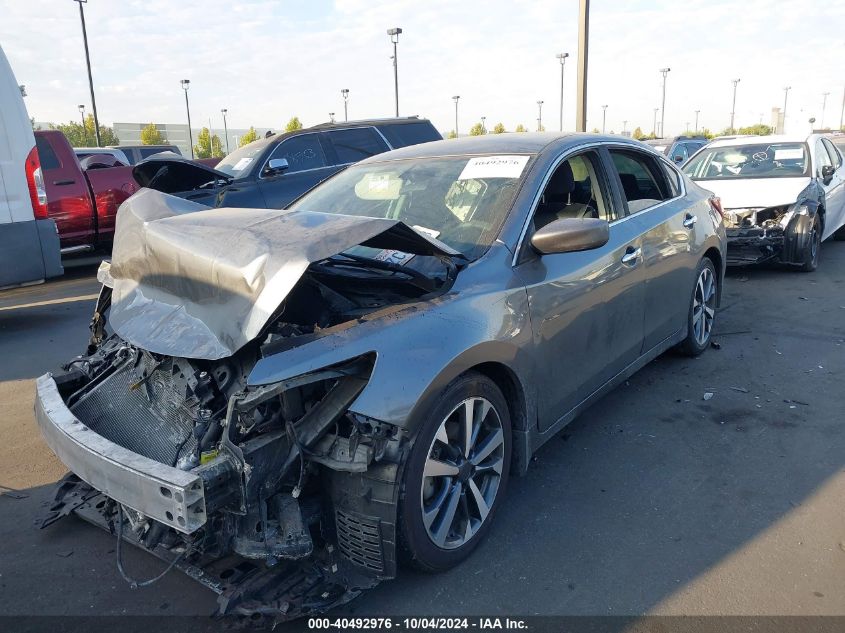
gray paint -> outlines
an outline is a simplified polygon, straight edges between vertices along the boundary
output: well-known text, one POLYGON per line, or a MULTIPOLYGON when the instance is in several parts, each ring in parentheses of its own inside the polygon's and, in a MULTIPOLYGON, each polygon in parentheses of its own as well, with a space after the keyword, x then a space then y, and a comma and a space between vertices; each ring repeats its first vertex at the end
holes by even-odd
POLYGON ((36 282, 62 274, 63 270, 60 259, 59 239, 54 219, 46 219, 0 224, 0 288, 25 283, 36 282))

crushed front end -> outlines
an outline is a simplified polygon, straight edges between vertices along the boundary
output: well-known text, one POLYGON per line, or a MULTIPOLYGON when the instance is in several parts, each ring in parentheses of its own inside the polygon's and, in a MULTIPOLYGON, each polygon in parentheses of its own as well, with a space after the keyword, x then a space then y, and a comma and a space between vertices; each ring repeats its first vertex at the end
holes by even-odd
POLYGON ((773 261, 790 264, 800 264, 804 248, 812 227, 812 215, 816 212, 808 204, 795 204, 770 207, 736 208, 726 208, 724 218, 727 237, 727 266, 740 266, 773 261))

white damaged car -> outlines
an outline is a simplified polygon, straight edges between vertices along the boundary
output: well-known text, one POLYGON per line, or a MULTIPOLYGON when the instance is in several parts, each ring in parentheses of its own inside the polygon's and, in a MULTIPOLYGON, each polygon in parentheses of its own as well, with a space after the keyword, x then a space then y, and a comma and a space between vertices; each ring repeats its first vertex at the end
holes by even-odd
POLYGON ((794 265, 807 272, 817 269, 821 242, 830 237, 845 239, 845 172, 842 153, 827 138, 815 134, 807 136, 762 136, 724 139, 713 142, 700 151, 684 166, 683 171, 699 185, 714 192, 720 199, 724 211, 728 242, 728 265, 743 265, 772 260, 794 265))

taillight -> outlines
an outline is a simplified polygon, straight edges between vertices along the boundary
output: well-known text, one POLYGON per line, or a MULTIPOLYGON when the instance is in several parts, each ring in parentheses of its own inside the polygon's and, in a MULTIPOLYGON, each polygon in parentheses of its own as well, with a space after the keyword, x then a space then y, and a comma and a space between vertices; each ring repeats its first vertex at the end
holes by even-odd
POLYGON ((39 156, 36 147, 33 147, 26 158, 25 165, 26 178, 32 205, 34 216, 37 219, 48 219, 47 206, 47 198, 39 156))
POLYGON ((709 200, 711 206, 714 211, 724 220, 725 216, 724 212, 722 208, 720 198, 716 196, 712 196, 709 200))

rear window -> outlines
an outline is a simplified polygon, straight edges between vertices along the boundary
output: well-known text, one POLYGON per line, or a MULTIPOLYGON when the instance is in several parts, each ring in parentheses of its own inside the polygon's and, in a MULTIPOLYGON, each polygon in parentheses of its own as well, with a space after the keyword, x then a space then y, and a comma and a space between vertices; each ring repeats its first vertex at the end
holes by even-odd
POLYGON ((427 121, 420 122, 378 126, 379 130, 384 136, 393 148, 396 148, 443 139, 431 123, 427 121))
POLYGON ((36 135, 36 145, 42 170, 46 171, 61 168, 61 163, 48 141, 42 136, 36 135))
POLYGON ((387 146, 374 128, 365 127, 345 130, 328 131, 327 135, 335 150, 339 164, 353 163, 387 151, 387 146))

